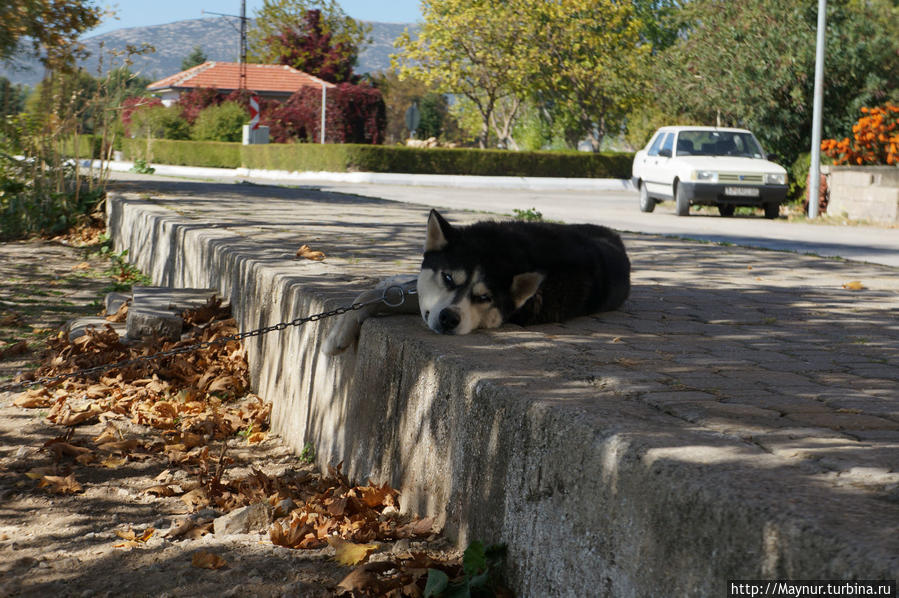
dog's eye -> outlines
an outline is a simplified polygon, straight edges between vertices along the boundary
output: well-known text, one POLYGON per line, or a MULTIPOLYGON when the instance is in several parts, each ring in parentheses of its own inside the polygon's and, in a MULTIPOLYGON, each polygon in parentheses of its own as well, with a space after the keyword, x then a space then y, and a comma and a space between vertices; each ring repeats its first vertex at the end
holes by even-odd
POLYGON ((454 288, 457 286, 451 274, 444 271, 441 275, 444 283, 450 288, 454 288))
POLYGON ((492 299, 490 295, 485 293, 486 294, 472 295, 472 302, 477 303, 489 303, 492 299))

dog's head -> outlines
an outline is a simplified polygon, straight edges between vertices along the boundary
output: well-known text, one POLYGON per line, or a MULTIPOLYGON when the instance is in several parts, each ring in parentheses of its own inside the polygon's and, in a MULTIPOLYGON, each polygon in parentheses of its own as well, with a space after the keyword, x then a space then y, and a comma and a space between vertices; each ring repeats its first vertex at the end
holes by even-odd
POLYGON ((432 210, 429 217, 422 264, 417 285, 418 298, 422 316, 430 329, 443 334, 466 334, 478 328, 491 328, 500 326, 512 312, 519 308, 535 294, 543 281, 544 276, 536 272, 518 272, 502 259, 502 248, 493 246, 484 234, 475 234, 467 227, 453 227, 437 211, 432 210))

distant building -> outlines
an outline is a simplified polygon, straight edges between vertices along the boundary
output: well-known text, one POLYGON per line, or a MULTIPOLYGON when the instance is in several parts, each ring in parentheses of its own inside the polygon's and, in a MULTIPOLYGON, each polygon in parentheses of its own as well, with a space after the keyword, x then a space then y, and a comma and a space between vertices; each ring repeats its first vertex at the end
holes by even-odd
MULTIPOLYGON (((169 106, 178 100, 181 94, 197 88, 217 88, 221 94, 226 95, 240 88, 240 64, 231 62, 206 62, 153 83, 146 88, 160 97, 164 105, 169 106)), ((278 65, 246 64, 246 89, 255 93, 261 97, 285 100, 301 88, 310 86, 320 90, 322 86, 333 89, 333 84, 288 66, 278 65)))

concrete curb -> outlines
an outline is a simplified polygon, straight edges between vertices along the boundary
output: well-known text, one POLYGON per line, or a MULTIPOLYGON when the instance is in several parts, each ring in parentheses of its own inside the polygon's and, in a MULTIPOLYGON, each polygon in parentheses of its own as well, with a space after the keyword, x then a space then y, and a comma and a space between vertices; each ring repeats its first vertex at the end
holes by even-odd
MULTIPOLYGON (((306 184, 321 182, 399 185, 435 187, 515 189, 537 191, 559 190, 582 191, 633 190, 631 180, 617 179, 585 179, 542 177, 524 177, 403 174, 399 173, 339 172, 299 172, 240 168, 231 169, 152 164, 155 174, 188 177, 209 178, 218 177, 249 178, 289 183, 306 184)), ((135 163, 124 161, 110 161, 109 168, 114 171, 128 172, 135 163)), ((81 160, 81 167, 99 167, 99 161, 81 160)))
MULTIPOLYGON (((899 573, 899 413, 894 392, 899 380, 899 330, 883 324, 899 303, 893 270, 790 255, 773 265, 767 253, 626 236, 636 275, 631 298, 621 311, 559 325, 505 329, 459 337, 432 335, 415 316, 368 320, 355 352, 327 360, 318 351, 326 323, 254 338, 246 346, 255 391, 273 402, 272 427, 298 451, 312 442, 320 465, 343 461, 350 477, 390 483, 401 490, 403 509, 436 516, 462 545, 472 539, 509 543, 509 579, 520 596, 724 596, 728 579, 895 579, 899 573), (837 290, 849 275, 862 279, 873 291, 866 296, 837 290), (867 339, 865 346, 841 340, 848 334, 867 339), (829 300, 827 318, 818 315, 822 298, 829 300)), ((360 197, 280 188, 234 189, 188 183, 180 196, 176 184, 151 183, 162 198, 109 196, 109 231, 116 245, 158 284, 175 287, 213 287, 231 301, 240 329, 249 330, 347 304, 372 278, 416 269, 426 209, 360 197), (305 241, 326 252, 325 262, 295 261, 293 251, 305 241)))

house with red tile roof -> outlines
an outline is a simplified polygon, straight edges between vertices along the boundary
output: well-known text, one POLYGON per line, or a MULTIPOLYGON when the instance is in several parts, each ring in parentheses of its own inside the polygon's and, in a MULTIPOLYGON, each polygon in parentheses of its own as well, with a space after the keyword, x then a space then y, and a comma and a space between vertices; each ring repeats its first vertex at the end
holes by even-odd
MULTIPOLYGON (((224 95, 240 88, 241 68, 240 63, 224 62, 206 62, 189 69, 164 78, 149 85, 147 89, 161 98, 164 105, 168 106, 177 101, 181 94, 197 88, 216 88, 224 95)), ((302 87, 311 86, 317 89, 336 87, 331 83, 286 65, 246 64, 246 89, 255 93, 261 97, 285 100, 302 87)))

